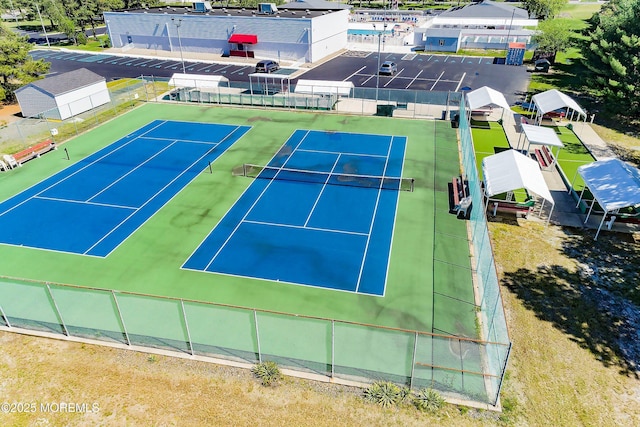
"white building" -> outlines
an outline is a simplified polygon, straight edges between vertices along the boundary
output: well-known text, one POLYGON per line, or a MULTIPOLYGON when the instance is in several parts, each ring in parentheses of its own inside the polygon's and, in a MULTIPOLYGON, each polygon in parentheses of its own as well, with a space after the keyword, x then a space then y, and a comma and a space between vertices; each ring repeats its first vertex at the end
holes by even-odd
POLYGON ((349 12, 345 5, 318 0, 305 0, 278 6, 268 3, 258 5, 258 9, 232 8, 212 8, 208 2, 200 2, 184 7, 166 7, 103 13, 113 48, 140 48, 158 51, 181 52, 187 56, 190 52, 308 62, 318 61, 341 50, 346 46, 349 12))
POLYGON ((110 95, 106 83, 105 78, 85 68, 81 68, 73 71, 42 79, 28 84, 16 90, 15 93, 24 117, 40 117, 63 120, 110 102, 110 95))
POLYGON ((528 49, 533 47, 532 38, 536 31, 528 28, 536 28, 539 20, 530 18, 526 10, 506 4, 487 0, 480 2, 452 8, 432 18, 415 30, 414 42, 415 46, 424 46, 425 50, 454 51, 467 48, 482 49, 506 49, 509 43, 524 43, 528 49))

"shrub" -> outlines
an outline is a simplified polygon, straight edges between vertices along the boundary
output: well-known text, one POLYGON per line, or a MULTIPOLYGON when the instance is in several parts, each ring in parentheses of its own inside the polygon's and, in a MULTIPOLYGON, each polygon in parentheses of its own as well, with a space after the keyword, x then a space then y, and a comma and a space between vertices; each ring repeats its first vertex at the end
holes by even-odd
POLYGON ((420 390, 416 392, 413 398, 413 402, 416 407, 417 408, 422 411, 434 412, 440 409, 445 404, 444 400, 438 392, 430 388, 426 388, 420 390))
POLYGON ((262 362, 254 366, 252 369, 253 374, 260 380, 262 385, 267 386, 275 385, 282 377, 282 375, 276 362, 270 361, 265 361, 267 362, 262 362))
POLYGON ((390 382, 374 382, 371 386, 364 390, 364 400, 373 403, 385 408, 389 407, 400 402, 406 395, 400 387, 390 382))

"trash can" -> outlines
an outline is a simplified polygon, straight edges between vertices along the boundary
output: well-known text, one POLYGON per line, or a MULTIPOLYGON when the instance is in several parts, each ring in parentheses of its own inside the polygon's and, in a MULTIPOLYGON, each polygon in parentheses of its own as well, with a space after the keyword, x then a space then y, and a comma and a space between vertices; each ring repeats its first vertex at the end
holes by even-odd
POLYGON ((573 130, 573 125, 570 123, 566 125, 567 129, 572 130, 573 130))
POLYGON ((451 122, 452 129, 453 128, 458 128, 459 126, 459 122, 460 118, 459 114, 455 114, 452 119, 451 122))

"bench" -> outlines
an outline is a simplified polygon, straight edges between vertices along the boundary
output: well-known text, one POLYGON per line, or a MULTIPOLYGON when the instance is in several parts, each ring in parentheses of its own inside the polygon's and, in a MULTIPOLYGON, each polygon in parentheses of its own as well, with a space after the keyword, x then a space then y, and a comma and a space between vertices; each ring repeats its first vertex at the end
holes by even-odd
POLYGON ((472 110, 471 115, 472 116, 485 116, 483 117, 489 116, 492 114, 493 110, 491 108, 487 108, 485 109, 480 109, 472 110))
POLYGON ((542 146, 541 151, 543 156, 544 156, 546 163, 550 166, 554 164, 555 160, 553 155, 550 149, 546 146, 542 146))
POLYGON ((469 209, 471 200, 467 193, 467 185, 460 176, 452 177, 452 194, 453 204, 452 209, 449 211, 458 215, 461 211, 466 215, 467 210, 469 209))
POLYGON ((540 149, 535 149, 533 153, 534 158, 538 163, 541 169, 546 169, 549 165, 547 162, 545 157, 540 149))
POLYGON ((517 217, 527 218, 533 207, 535 203, 535 198, 523 203, 518 203, 502 201, 493 201, 493 216, 497 216, 497 212, 511 213, 515 213, 517 217))
POLYGON ((20 167, 24 163, 34 158, 40 157, 41 155, 57 148, 56 144, 50 139, 48 139, 43 141, 16 153, 12 155, 20 167))

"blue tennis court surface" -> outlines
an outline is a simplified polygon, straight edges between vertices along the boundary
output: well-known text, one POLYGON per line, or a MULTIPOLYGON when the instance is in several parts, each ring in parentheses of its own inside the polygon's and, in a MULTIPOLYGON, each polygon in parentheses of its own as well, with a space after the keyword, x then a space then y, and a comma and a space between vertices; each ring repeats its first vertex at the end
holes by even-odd
POLYGON ((147 125, 0 204, 0 243, 49 250, 104 257, 112 251, 229 147, 249 130, 249 126, 238 126, 157 120, 147 125))
POLYGON ((187 269, 327 288, 380 296, 384 295, 395 216, 399 193, 398 188, 403 167, 406 137, 297 130, 265 168, 261 168, 255 180, 182 267, 187 269))

